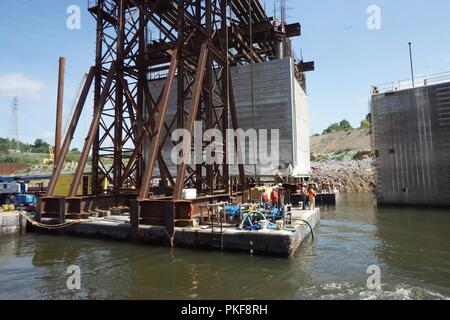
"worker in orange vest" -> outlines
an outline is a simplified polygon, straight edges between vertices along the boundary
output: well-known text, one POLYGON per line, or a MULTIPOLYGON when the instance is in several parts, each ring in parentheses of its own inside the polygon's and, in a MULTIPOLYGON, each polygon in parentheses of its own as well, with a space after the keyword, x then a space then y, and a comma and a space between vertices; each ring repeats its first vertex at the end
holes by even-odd
POLYGON ((263 189, 261 196, 261 203, 264 209, 267 209, 268 208, 269 198, 267 194, 266 189, 263 189))
POLYGON ((272 207, 274 207, 278 205, 278 187, 274 187, 271 193, 270 198, 271 196, 272 207))
POLYGON ((310 185, 308 191, 309 205, 309 209, 311 210, 315 210, 315 206, 316 198, 317 193, 316 192, 312 185, 310 185))

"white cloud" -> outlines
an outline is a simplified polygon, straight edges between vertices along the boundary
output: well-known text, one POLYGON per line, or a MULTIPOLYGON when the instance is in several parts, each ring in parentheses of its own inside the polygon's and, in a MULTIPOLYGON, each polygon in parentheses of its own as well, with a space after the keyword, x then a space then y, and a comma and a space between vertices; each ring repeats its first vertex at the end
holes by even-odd
POLYGON ((44 83, 30 79, 21 73, 7 73, 5 74, 0 74, 0 97, 11 98, 16 96, 20 98, 36 99, 40 98, 41 94, 45 87, 44 83))

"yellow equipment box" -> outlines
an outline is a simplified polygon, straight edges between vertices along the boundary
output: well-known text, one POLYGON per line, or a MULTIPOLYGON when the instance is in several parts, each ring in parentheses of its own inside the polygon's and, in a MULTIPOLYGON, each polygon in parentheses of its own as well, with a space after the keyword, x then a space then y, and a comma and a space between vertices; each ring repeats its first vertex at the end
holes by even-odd
MULTIPOLYGON (((70 190, 71 185, 74 177, 73 175, 63 176, 63 175, 58 178, 54 193, 54 196, 59 196, 64 197, 68 195, 70 190)), ((92 179, 90 175, 83 175, 82 178, 80 185, 78 186, 77 193, 78 196, 86 196, 90 194, 91 192, 92 179)))

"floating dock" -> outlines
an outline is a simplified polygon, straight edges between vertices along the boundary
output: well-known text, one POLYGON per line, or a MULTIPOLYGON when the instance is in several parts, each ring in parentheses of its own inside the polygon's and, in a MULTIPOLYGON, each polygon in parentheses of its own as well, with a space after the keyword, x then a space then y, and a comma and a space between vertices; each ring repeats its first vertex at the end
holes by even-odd
MULTIPOLYGON (((318 193, 316 197, 316 205, 329 205, 333 206, 336 205, 337 199, 339 195, 339 193, 318 193)), ((302 196, 299 194, 292 194, 291 197, 291 202, 294 204, 299 204, 302 200, 302 196)))
MULTIPOLYGON (((311 233, 311 229, 317 227, 320 222, 320 210, 306 211, 294 209, 292 213, 292 224, 281 230, 266 230, 252 231, 240 230, 234 226, 226 226, 220 227, 220 225, 190 227, 182 228, 177 226, 174 230, 173 237, 169 236, 166 228, 161 226, 149 226, 141 225, 137 231, 132 228, 129 216, 121 215, 102 218, 92 218, 81 220, 65 220, 69 223, 74 222, 65 229, 51 231, 31 226, 32 231, 87 237, 146 243, 158 245, 229 251, 266 255, 289 257, 297 251, 301 244, 311 233)), ((41 219, 46 224, 58 224, 58 219, 41 219)))

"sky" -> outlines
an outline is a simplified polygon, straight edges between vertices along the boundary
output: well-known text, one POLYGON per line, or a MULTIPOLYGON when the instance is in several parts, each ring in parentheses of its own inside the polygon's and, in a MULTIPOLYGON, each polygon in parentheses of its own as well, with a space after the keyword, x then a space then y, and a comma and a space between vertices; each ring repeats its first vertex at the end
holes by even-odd
MULTIPOLYGON (((414 68, 416 75, 429 75, 450 71, 450 42, 446 41, 450 27, 450 2, 444 0, 288 0, 288 23, 301 22, 303 35, 294 39, 294 49, 297 55, 303 54, 305 61, 315 60, 316 70, 307 74, 311 129, 311 134, 321 132, 331 123, 347 119, 356 127, 369 111, 368 102, 372 85, 410 78, 410 67, 408 41, 413 43, 414 68), (367 21, 373 17, 367 10, 375 4, 380 10, 380 29, 368 29, 367 21)), ((63 55, 66 59, 65 113, 64 124, 83 75, 94 62, 95 44, 95 30, 94 19, 87 11, 87 0, 32 0, 6 1, 2 0, 0 6, 0 137, 9 137, 11 117, 10 106, 14 96, 19 96, 19 140, 31 143, 38 137, 53 143, 58 69, 58 58, 63 55), (70 5, 78 5, 81 9, 81 29, 70 30, 65 26, 69 15, 66 11, 70 5)), ((88 109, 84 113, 74 141, 74 147, 82 146, 92 110, 88 109)), ((265 1, 266 8, 272 15, 273 1, 265 1)))

